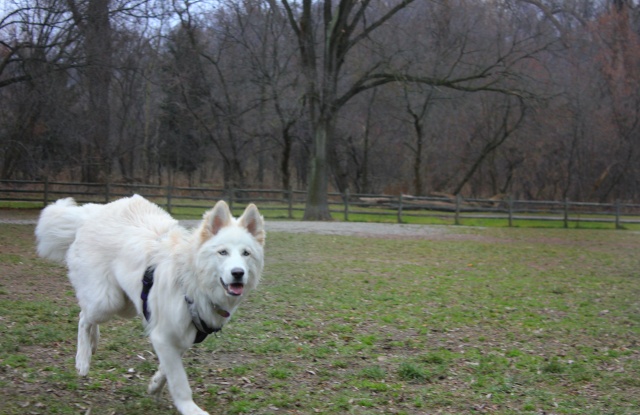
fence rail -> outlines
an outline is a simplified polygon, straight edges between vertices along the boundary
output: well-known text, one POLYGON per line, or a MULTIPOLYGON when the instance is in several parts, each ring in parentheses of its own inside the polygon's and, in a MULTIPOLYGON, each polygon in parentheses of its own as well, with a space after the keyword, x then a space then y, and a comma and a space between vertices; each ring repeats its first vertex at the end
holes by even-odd
MULTIPOLYGON (((618 229, 630 224, 640 225, 640 204, 622 203, 618 202, 605 204, 565 201, 535 201, 506 199, 480 199, 456 197, 417 197, 404 195, 352 194, 329 193, 329 208, 335 219, 358 221, 369 215, 376 220, 419 223, 426 220, 452 224, 463 224, 465 219, 484 220, 504 220, 508 226, 515 226, 517 221, 541 221, 562 222, 564 227, 578 223, 606 223, 618 229)), ((259 204, 260 209, 268 218, 299 219, 303 215, 306 192, 280 189, 227 189, 203 187, 188 187, 114 183, 99 184, 72 182, 0 180, 0 202, 22 203, 34 207, 42 207, 55 200, 65 197, 73 197, 80 203, 104 203, 136 193, 148 198, 177 216, 200 215, 204 209, 210 208, 215 200, 224 199, 234 208, 252 202, 259 204)))

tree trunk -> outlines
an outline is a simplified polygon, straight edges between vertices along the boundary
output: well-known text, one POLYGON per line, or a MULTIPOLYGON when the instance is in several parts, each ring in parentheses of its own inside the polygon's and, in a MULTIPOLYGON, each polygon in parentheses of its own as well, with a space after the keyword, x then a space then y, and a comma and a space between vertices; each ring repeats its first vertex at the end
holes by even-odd
POLYGON ((281 172, 282 188, 285 190, 291 190, 291 185, 290 162, 292 146, 292 138, 286 129, 283 133, 283 147, 281 163, 280 167, 281 172))
POLYGON ((423 196, 422 164, 422 158, 424 139, 424 133, 421 121, 417 117, 414 121, 414 125, 416 136, 416 146, 414 156, 414 164, 413 168, 414 182, 414 191, 416 196, 423 196))
POLYGON ((310 173, 304 217, 303 220, 332 220, 328 206, 328 142, 330 131, 330 121, 325 119, 316 125, 313 144, 313 152, 310 165, 310 173))
POLYGON ((372 191, 370 184, 369 173, 369 161, 370 143, 371 123, 374 104, 377 94, 377 90, 373 89, 371 97, 367 109, 366 121, 365 126, 364 135, 364 139, 362 177, 362 193, 371 193, 372 191))
POLYGON ((90 0, 84 16, 74 0, 66 0, 75 21, 84 36, 84 49, 86 57, 86 67, 85 78, 88 100, 88 109, 87 118, 88 124, 87 139, 82 145, 83 160, 82 177, 83 181, 94 182, 99 181, 101 174, 109 175, 112 157, 114 151, 110 136, 110 111, 109 94, 111 79, 111 29, 109 17, 109 0, 90 0))

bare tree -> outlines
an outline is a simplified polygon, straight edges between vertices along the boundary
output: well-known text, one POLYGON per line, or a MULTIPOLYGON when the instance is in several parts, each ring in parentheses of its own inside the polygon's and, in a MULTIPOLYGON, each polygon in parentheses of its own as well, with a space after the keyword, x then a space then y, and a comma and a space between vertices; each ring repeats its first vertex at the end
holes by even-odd
POLYGON ((8 178, 18 174, 28 177, 38 177, 49 172, 48 166, 60 163, 73 152, 71 146, 61 140, 59 127, 71 118, 56 101, 72 98, 65 91, 68 80, 66 71, 78 65, 78 51, 75 45, 77 34, 69 27, 65 16, 66 8, 57 0, 38 0, 31 2, 14 1, 15 8, 0 19, 0 100, 3 104, 0 131, 0 152, 3 156, 2 165, 2 177, 8 178))
POLYGON ((66 16, 67 10, 63 2, 59 0, 37 0, 33 1, 17 1, 13 3, 14 9, 0 19, 0 89, 16 83, 30 81, 50 74, 57 71, 65 71, 78 65, 75 44, 77 40, 77 32, 70 27, 66 16))
MULTIPOLYGON (((331 0, 315 3, 310 0, 303 0, 299 11, 289 0, 281 0, 298 43, 301 68, 306 80, 309 119, 313 133, 313 148, 310 179, 304 218, 311 220, 325 220, 330 218, 327 201, 330 155, 334 140, 336 113, 353 97, 363 91, 393 82, 412 82, 470 92, 489 91, 522 96, 523 91, 508 85, 501 85, 500 80, 510 76, 517 61, 524 59, 536 51, 523 50, 523 41, 515 36, 511 42, 503 44, 491 57, 470 66, 465 62, 472 52, 463 44, 459 46, 457 57, 445 71, 440 71, 433 76, 415 75, 403 68, 399 59, 373 62, 368 68, 360 68, 360 74, 344 79, 344 64, 357 46, 371 41, 373 34, 412 4, 414 0, 398 0, 385 8, 386 2, 341 0, 334 4, 331 0)), ((409 18, 408 10, 403 18, 409 18)))
POLYGON ((625 1, 613 1, 615 8, 608 14, 603 16, 598 23, 601 56, 607 58, 601 60, 600 69, 604 81, 600 91, 607 102, 614 134, 608 145, 613 152, 611 162, 604 170, 594 185, 601 201, 608 200, 613 192, 625 182, 637 162, 640 153, 638 149, 640 130, 640 78, 638 71, 640 64, 640 37, 631 25, 631 6, 625 1))
POLYGON ((111 166, 110 164, 113 151, 110 131, 111 123, 110 119, 111 115, 109 97, 112 74, 111 56, 112 52, 111 42, 112 32, 109 6, 110 0, 89 0, 84 4, 74 0, 66 0, 76 26, 82 35, 86 65, 83 70, 87 94, 86 129, 87 138, 82 144, 82 175, 84 181, 95 182, 99 180, 102 171, 109 175, 111 166))
MULTIPOLYGON (((230 189, 245 188, 249 179, 248 168, 256 152, 248 149, 256 149, 252 132, 255 113, 260 107, 260 94, 256 92, 252 79, 250 58, 246 54, 246 45, 242 44, 243 32, 246 28, 235 19, 244 17, 224 9, 210 11, 208 23, 187 5, 177 10, 180 20, 180 27, 175 31, 183 40, 173 53, 171 80, 172 87, 180 90, 180 94, 169 94, 168 99, 183 108, 188 117, 185 121, 194 131, 193 137, 205 137, 206 141, 217 153, 221 160, 224 185, 230 189)), ((199 145, 194 148, 205 149, 199 145)), ((196 166, 200 163, 195 159, 196 166)))
POLYGON ((412 155, 412 167, 413 191, 415 195, 420 196, 424 195, 424 178, 425 174, 423 165, 425 158, 425 153, 429 146, 427 134, 427 125, 425 125, 430 110, 435 104, 435 90, 430 88, 425 92, 414 93, 412 97, 408 89, 408 84, 403 87, 403 94, 405 102, 405 110, 409 117, 409 122, 413 128, 413 139, 407 139, 404 144, 409 150, 412 155))
POLYGON ((486 159, 509 139, 522 124, 526 113, 526 106, 521 98, 513 98, 508 96, 502 98, 494 105, 488 105, 483 108, 484 113, 478 117, 478 122, 474 129, 473 133, 469 139, 470 144, 476 141, 480 141, 479 149, 475 150, 469 158, 464 164, 464 172, 462 177, 454 188, 453 193, 458 195, 486 159))
POLYGON ((63 174, 88 180, 163 180, 165 176, 223 183, 227 188, 278 183, 285 187, 308 187, 306 219, 328 219, 327 193, 329 189, 366 191, 461 192, 480 196, 507 191, 533 198, 566 197, 593 200, 637 197, 640 188, 639 115, 640 10, 633 2, 568 0, 434 1, 394 0, 227 0, 219 2, 140 0, 10 0, 0 23, 0 171, 3 177, 34 177, 63 174), (179 18, 166 19, 167 8, 172 8, 179 18))
POLYGON ((398 2, 385 13, 370 22, 364 18, 371 1, 341 0, 334 6, 331 0, 315 4, 310 0, 302 0, 302 10, 293 10, 296 5, 286 0, 281 0, 292 29, 297 39, 302 70, 306 80, 306 97, 313 140, 311 165, 304 218, 308 220, 327 220, 331 218, 328 207, 328 199, 329 155, 334 134, 336 112, 353 96, 364 89, 362 83, 355 85, 343 96, 339 95, 338 84, 345 60, 351 49, 414 0, 402 0, 398 2), (321 27, 318 34, 316 24, 321 22, 321 27))
POLYGON ((293 63, 296 50, 287 37, 287 22, 283 15, 258 0, 246 0, 241 2, 229 1, 227 3, 231 15, 227 24, 235 26, 234 37, 239 46, 239 52, 244 54, 251 69, 250 76, 259 93, 257 116, 258 123, 250 122, 249 127, 256 126, 251 133, 257 138, 258 181, 263 182, 266 166, 265 159, 271 157, 278 160, 280 182, 283 189, 290 189, 292 185, 292 157, 295 147, 300 141, 299 126, 305 107, 302 93, 298 87, 301 75, 293 63), (279 151, 274 155, 269 149, 275 146, 279 151))

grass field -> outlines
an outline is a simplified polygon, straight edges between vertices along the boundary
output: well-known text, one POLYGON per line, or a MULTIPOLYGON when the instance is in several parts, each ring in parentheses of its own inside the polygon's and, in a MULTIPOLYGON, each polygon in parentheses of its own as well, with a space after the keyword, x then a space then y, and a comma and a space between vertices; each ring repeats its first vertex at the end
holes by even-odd
MULTIPOLYGON (((217 338, 212 336, 184 357, 197 403, 215 414, 638 414, 640 403, 640 233, 634 231, 448 227, 446 233, 429 240, 271 233, 267 237, 267 260, 263 282, 217 338)), ((116 321, 103 326, 101 342, 88 378, 76 377, 74 366, 77 306, 64 269, 33 256, 33 225, 0 225, 0 412, 4 414, 176 414, 166 394, 159 403, 146 396, 146 386, 158 363, 138 321, 116 321)))

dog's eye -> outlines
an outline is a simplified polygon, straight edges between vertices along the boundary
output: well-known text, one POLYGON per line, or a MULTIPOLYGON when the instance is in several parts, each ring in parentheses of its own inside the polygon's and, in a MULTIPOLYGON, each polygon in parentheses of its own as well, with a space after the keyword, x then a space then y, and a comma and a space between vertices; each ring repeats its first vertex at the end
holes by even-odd
POLYGON ((223 249, 219 251, 218 250, 218 254, 222 256, 226 256, 228 255, 228 251, 223 249))
POLYGON ((243 256, 247 257, 251 255, 251 254, 248 250, 244 250, 242 253, 242 257, 243 256))

